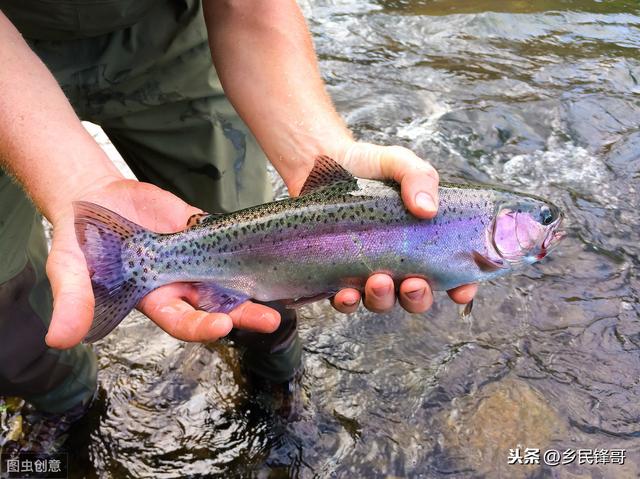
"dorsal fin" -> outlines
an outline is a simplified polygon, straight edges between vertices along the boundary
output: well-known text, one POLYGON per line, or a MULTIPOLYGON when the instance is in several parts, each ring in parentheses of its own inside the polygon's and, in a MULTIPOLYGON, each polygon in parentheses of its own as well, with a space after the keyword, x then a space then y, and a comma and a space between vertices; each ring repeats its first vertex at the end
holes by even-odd
POLYGON ((190 228, 210 221, 225 215, 224 213, 197 213, 190 216, 187 223, 186 228, 190 228))
POLYGON ((299 195, 305 195, 339 182, 353 181, 355 184, 355 178, 346 170, 332 159, 324 155, 317 157, 314 166, 305 183, 299 195))

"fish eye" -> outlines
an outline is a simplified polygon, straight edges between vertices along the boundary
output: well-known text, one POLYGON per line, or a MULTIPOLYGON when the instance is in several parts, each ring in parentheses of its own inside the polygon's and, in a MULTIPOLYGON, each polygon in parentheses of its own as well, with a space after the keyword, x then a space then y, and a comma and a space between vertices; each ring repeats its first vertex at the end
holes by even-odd
POLYGON ((555 219, 553 214, 551 210, 548 206, 545 205, 541 207, 540 212, 540 222, 541 224, 546 226, 551 224, 554 220, 555 219))

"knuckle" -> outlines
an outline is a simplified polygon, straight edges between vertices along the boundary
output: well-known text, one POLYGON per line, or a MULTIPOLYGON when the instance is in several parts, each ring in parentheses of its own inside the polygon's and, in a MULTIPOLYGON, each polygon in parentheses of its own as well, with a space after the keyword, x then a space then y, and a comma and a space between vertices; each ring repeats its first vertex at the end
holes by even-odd
POLYGON ((419 172, 426 175, 437 183, 440 179, 439 173, 437 171, 428 161, 423 161, 418 167, 419 172))
POLYGON ((242 308, 239 312, 234 322, 234 327, 235 327, 239 329, 246 329, 247 327, 247 321, 246 308, 242 308))
POLYGON ((212 338, 210 333, 211 327, 211 323, 216 320, 211 318, 207 315, 203 315, 199 322, 195 331, 195 336, 197 341, 217 339, 218 337, 212 338))
POLYGON ((167 333, 176 338, 185 341, 192 341, 193 332, 197 322, 198 322, 198 318, 194 311, 182 311, 175 316, 169 319, 166 329, 167 333))
POLYGON ((75 289, 69 289, 60 292, 57 299, 71 305, 78 310, 79 314, 86 314, 91 313, 93 316, 94 302, 93 294, 84 291, 75 289))
POLYGON ((426 170, 427 174, 433 178, 436 182, 440 182, 440 176, 436 169, 429 163, 426 163, 427 167, 426 170))
POLYGON ((387 153, 391 156, 396 156, 411 157, 415 156, 412 151, 404 147, 397 145, 393 145, 385 147, 387 153))
POLYGON ((431 164, 431 163, 419 157, 411 150, 405 147, 397 145, 394 145, 385 147, 385 155, 382 156, 387 160, 386 167, 389 168, 398 168, 398 160, 401 160, 402 169, 406 171, 413 171, 413 173, 424 173, 437 182, 439 182, 439 175, 436 169, 431 164))
POLYGON ((57 251, 51 251, 46 261, 45 270, 47 275, 50 279, 54 277, 61 265, 63 264, 61 260, 57 251))
MULTIPOLYGON (((187 340, 181 332, 179 326, 180 322, 180 318, 174 318, 171 320, 167 321, 165 326, 163 328, 169 335, 175 338, 183 340, 187 340)), ((150 316, 153 321, 155 319, 151 316, 150 316)))

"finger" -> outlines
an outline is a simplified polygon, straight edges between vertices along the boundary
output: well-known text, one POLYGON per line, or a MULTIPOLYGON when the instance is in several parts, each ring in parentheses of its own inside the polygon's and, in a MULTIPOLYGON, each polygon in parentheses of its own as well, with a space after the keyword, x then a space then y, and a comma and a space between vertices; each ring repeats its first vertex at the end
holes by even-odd
POLYGON ((365 291, 364 304, 366 308, 374 312, 383 312, 392 308, 395 302, 395 294, 393 281, 390 276, 383 274, 373 274, 367 281, 365 285, 365 291))
POLYGON ((466 304, 470 302, 474 297, 478 289, 478 285, 474 283, 460 286, 451 290, 447 291, 448 294, 453 301, 459 304, 466 304))
POLYGON ((264 333, 272 333, 278 328, 281 318, 279 313, 275 310, 266 306, 247 301, 239 306, 229 313, 233 321, 234 327, 245 330, 264 333))
POLYGON ((431 307, 433 300, 431 289, 425 280, 418 278, 410 278, 403 281, 400 286, 398 296, 401 306, 407 311, 411 313, 421 313, 426 311, 431 307))
MULTIPOLYGON (((268 333, 275 331, 279 325, 280 321, 280 314, 276 311, 266 306, 257 304, 250 302, 245 302, 229 313, 231 319, 234 327, 247 330, 259 332, 268 333)), ((171 301, 176 298, 180 298, 191 306, 194 310, 198 310, 199 295, 197 290, 191 283, 173 283, 157 289, 148 295, 138 304, 138 308, 146 314, 158 305, 162 305, 171 301)))
POLYGON ((427 162, 417 156, 409 149, 398 146, 383 146, 360 142, 355 142, 348 147, 343 159, 343 165, 350 171, 357 176, 376 179, 392 179, 401 185, 401 195, 405 204, 410 212, 420 218, 431 218, 436 214, 438 202, 438 188, 439 176, 435 169, 427 162))
POLYGON ((233 321, 229 315, 221 313, 209 313, 196 309, 180 297, 169 297, 161 292, 162 288, 149 294, 139 303, 138 308, 168 334, 183 341, 198 342, 215 341, 227 335, 233 327, 233 321))
POLYGON ((55 231, 51 250, 46 265, 46 272, 51 285, 53 296, 53 311, 49 328, 45 341, 51 347, 61 349, 70 348, 80 343, 89 330, 93 320, 94 300, 89 273, 87 269, 84 257, 76 244, 75 235, 63 228, 55 231))
POLYGON ((342 290, 341 290, 332 298, 331 302, 334 308, 340 312, 347 314, 353 313, 358 309, 361 297, 360 293, 357 289, 347 288, 342 290))
POLYGON ((380 158, 383 175, 388 178, 392 178, 401 185, 401 194, 404 204, 411 213, 420 218, 431 218, 436 215, 438 206, 438 190, 439 176, 435 169, 427 162, 421 159, 408 149, 398 146, 384 147, 380 158))
POLYGON ((92 201, 110 208, 117 212, 129 212, 125 215, 129 220, 137 223, 155 232, 164 233, 170 233, 180 231, 184 229, 188 218, 194 214, 201 213, 201 210, 190 205, 174 195, 153 185, 135 180, 122 180, 111 184, 106 192, 101 190, 90 194, 82 199, 92 201))

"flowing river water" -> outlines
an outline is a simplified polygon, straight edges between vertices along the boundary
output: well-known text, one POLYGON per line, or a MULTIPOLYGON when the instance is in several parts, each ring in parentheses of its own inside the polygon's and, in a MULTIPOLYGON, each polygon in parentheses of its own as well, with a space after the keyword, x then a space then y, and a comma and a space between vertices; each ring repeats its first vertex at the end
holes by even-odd
POLYGON ((398 1, 313 0, 302 2, 319 54, 322 73, 337 107, 359 138, 376 143, 406 145, 434 164, 444 180, 488 182, 549 197, 565 211, 568 236, 550 257, 519 275, 483 285, 470 318, 462 319, 458 308, 442 293, 425 315, 410 315, 399 309, 379 316, 362 310, 351 317, 334 312, 324 301, 301 311, 300 333, 304 343, 304 369, 296 401, 297 414, 287 419, 274 414, 262 398, 248 387, 235 350, 223 344, 186 344, 170 338, 136 313, 96 347, 100 360, 100 393, 89 417, 75 430, 70 442, 71 477, 449 477, 594 477, 605 478, 638 477, 640 469, 640 239, 640 4, 635 0, 453 0, 398 1), (625 464, 579 464, 578 457, 566 465, 545 465, 541 454, 550 450, 624 450, 625 464), (509 448, 540 449, 540 464, 508 465, 509 448))

